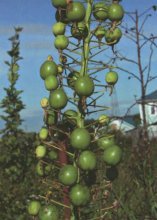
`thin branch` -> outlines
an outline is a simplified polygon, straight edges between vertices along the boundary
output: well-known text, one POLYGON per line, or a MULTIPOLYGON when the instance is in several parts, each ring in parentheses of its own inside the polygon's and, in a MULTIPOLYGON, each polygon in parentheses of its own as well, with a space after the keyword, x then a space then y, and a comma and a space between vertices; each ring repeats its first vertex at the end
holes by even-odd
POLYGON ((136 102, 132 104, 127 110, 124 116, 122 117, 125 118, 127 116, 130 111, 137 103, 138 102, 136 102))
POLYGON ((140 82, 140 78, 136 75, 130 71, 121 67, 116 66, 115 68, 120 70, 129 74, 135 78, 140 82))
POLYGON ((81 49, 81 47, 78 47, 78 45, 70 41, 69 44, 73 45, 74 46, 78 49, 81 49))
POLYGON ((152 5, 151 7, 147 9, 138 16, 139 18, 143 16, 143 15, 147 13, 151 10, 152 10, 152 5))
POLYGON ((89 74, 90 76, 102 71, 103 70, 107 69, 108 67, 109 66, 105 67, 105 66, 100 68, 96 68, 97 70, 93 72, 92 72, 89 74))
POLYGON ((157 79, 157 75, 153 77, 151 77, 149 78, 148 83, 156 79, 157 79))
POLYGON ((92 111, 85 113, 89 115, 90 114, 101 112, 105 110, 108 110, 112 108, 109 107, 107 107, 103 109, 94 110, 96 111, 92 111))
POLYGON ((150 53, 148 67, 147 78, 145 84, 145 91, 148 84, 150 76, 151 70, 152 61, 153 51, 152 43, 151 42, 150 49, 150 53))
POLYGON ((144 44, 141 44, 140 48, 141 48, 148 42, 152 42, 155 47, 157 47, 157 44, 155 44, 154 40, 157 39, 157 36, 152 36, 148 38, 149 37, 147 37, 143 34, 141 34, 145 40, 143 43, 144 44))
POLYGON ((122 60, 124 60, 131 63, 138 65, 138 64, 135 60, 128 58, 124 57, 120 52, 117 52, 116 55, 116 57, 122 60), (120 55, 120 56, 119 57, 119 55, 120 55))
POLYGON ((123 35, 127 38, 129 39, 136 44, 136 40, 135 40, 129 35, 125 33, 123 35))
POLYGON ((103 96, 103 94, 100 95, 89 103, 88 105, 91 105, 92 104, 97 100, 103 96))
POLYGON ((131 15, 135 15, 135 12, 126 12, 126 15, 131 18, 132 21, 135 22, 136 22, 135 18, 131 15))
MULTIPOLYGON (((157 39, 157 36, 153 36, 152 33, 150 37, 145 36, 143 33, 139 32, 139 37, 142 37, 144 41, 141 45, 140 48, 142 48, 146 43, 151 41, 156 48, 157 46, 157 44, 152 40, 157 39)), ((136 37, 130 33, 126 34, 124 33, 123 35, 134 42, 135 43, 137 42, 132 38, 136 37), (131 37, 129 37, 130 34, 131 37)), ((126 30, 126 32, 130 32, 130 30, 126 27, 121 25, 122 29, 126 30)), ((131 30, 135 35, 136 33, 136 31, 132 30, 131 30)))
POLYGON ((70 99, 69 97, 68 102, 69 102, 75 106, 77 107, 77 104, 74 102, 70 100, 70 99))
POLYGON ((143 21, 140 28, 139 27, 139 31, 140 33, 142 29, 146 22, 150 16, 149 14, 147 15, 146 16, 143 21))
POLYGON ((106 50, 108 49, 106 48, 104 48, 101 50, 89 57, 89 60, 95 56, 101 53, 106 50))
POLYGON ((142 70, 143 73, 147 70, 148 66, 147 64, 142 70))
POLYGON ((64 55, 68 57, 74 61, 74 63, 76 63, 80 65, 81 63, 81 62, 76 60, 75 58, 64 52, 63 51, 63 55, 64 55))

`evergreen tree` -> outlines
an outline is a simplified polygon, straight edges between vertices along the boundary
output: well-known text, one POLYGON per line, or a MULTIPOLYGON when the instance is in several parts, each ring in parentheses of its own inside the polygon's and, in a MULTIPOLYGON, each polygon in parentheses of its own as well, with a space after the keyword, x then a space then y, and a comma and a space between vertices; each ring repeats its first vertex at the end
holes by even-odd
POLYGON ((15 29, 15 34, 8 40, 11 41, 12 46, 10 51, 7 52, 10 57, 11 57, 11 61, 5 61, 5 63, 9 66, 8 77, 9 83, 10 83, 8 88, 4 88, 4 89, 6 93, 6 97, 4 97, 0 104, 0 107, 4 109, 5 115, 0 115, 1 119, 5 121, 5 128, 0 131, 0 134, 2 134, 2 137, 6 137, 9 135, 14 136, 12 137, 17 137, 17 134, 22 130, 18 127, 22 124, 22 120, 20 116, 21 109, 22 111, 25 107, 21 99, 20 94, 24 91, 16 89, 16 84, 19 77, 19 67, 18 63, 22 58, 20 55, 20 44, 19 35, 23 28, 19 27, 15 29))
POLYGON ((24 91, 16 89, 16 85, 19 78, 19 62, 22 58, 20 55, 20 38, 19 40, 21 29, 23 28, 19 27, 14 29, 16 33, 8 39, 11 41, 11 50, 7 52, 11 59, 11 61, 4 61, 9 67, 8 76, 9 84, 8 88, 4 88, 6 95, 0 103, 0 107, 4 110, 4 114, 0 116, 1 119, 5 121, 5 126, 0 132, 1 136, 2 135, 0 143, 0 168, 1 166, 0 175, 0 219, 13 220, 11 219, 24 220, 28 220, 27 212, 25 210, 28 195, 34 193, 34 188, 30 187, 35 180, 35 177, 32 173, 34 160, 34 156, 33 154, 34 148, 33 144, 35 139, 36 133, 27 133, 23 131, 20 127, 23 121, 21 118, 20 113, 25 107, 21 99, 20 94, 24 91))

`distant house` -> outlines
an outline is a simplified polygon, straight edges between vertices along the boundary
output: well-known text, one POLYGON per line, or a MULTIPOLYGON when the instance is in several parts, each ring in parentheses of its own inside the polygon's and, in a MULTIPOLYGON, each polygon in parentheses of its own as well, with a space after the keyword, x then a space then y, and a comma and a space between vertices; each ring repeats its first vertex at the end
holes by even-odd
MULTIPOLYGON (((151 137, 153 136, 157 136, 157 90, 147 95, 144 100, 145 105, 146 119, 146 120, 148 127, 149 136, 151 137)), ((136 101, 139 106, 139 110, 140 114, 141 122, 143 121, 142 108, 142 100, 140 99, 136 101)))
POLYGON ((136 124, 134 120, 133 121, 134 117, 135 116, 129 115, 128 116, 122 117, 116 117, 112 119, 110 123, 110 127, 115 130, 119 130, 123 133, 127 133, 135 129, 136 128, 136 124))
MULTIPOLYGON (((126 134, 128 133, 133 134, 133 133, 135 134, 139 132, 142 125, 143 120, 142 109, 142 99, 136 100, 139 107, 139 114, 133 115, 128 115, 124 117, 113 117, 111 120, 110 124, 111 128, 115 130, 119 130, 123 133, 126 134), (140 127, 137 125, 141 125, 140 127)), ((145 96, 144 103, 145 103, 145 107, 147 127, 149 137, 157 137, 157 90, 155 90, 155 91, 145 96)))

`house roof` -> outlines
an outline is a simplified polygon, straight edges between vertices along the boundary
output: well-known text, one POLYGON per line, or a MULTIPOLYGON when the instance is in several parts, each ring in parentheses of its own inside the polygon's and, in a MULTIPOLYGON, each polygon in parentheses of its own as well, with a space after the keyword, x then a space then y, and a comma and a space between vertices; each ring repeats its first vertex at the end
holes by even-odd
POLYGON ((125 122, 131 125, 136 127, 136 123, 134 117, 134 115, 128 115, 126 116, 122 117, 118 116, 120 117, 116 117, 112 120, 117 120, 115 119, 120 120, 122 120, 124 124, 125 122))
POLYGON ((130 124, 134 126, 136 126, 135 119, 134 121, 134 116, 130 115, 124 117, 124 121, 125 121, 130 124))
POLYGON ((129 132, 135 129, 136 128, 135 124, 131 118, 131 116, 127 116, 123 117, 116 117, 111 121, 110 125, 112 125, 117 126, 114 128, 118 128, 116 129, 120 130, 125 133, 128 132, 129 132))
MULTIPOLYGON (((155 90, 155 91, 145 96, 145 97, 144 101, 147 102, 152 102, 157 101, 157 90, 155 90)), ((141 103, 142 99, 138 99, 137 102, 137 103, 141 103)))

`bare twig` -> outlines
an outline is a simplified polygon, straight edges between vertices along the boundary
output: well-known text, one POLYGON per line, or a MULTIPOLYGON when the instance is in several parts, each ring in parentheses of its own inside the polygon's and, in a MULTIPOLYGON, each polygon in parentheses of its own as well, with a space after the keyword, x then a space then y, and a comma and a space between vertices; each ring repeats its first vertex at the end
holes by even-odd
POLYGON ((145 91, 149 82, 151 70, 152 61, 153 51, 152 42, 150 46, 150 52, 149 61, 148 68, 147 77, 144 87, 145 85, 145 91))

